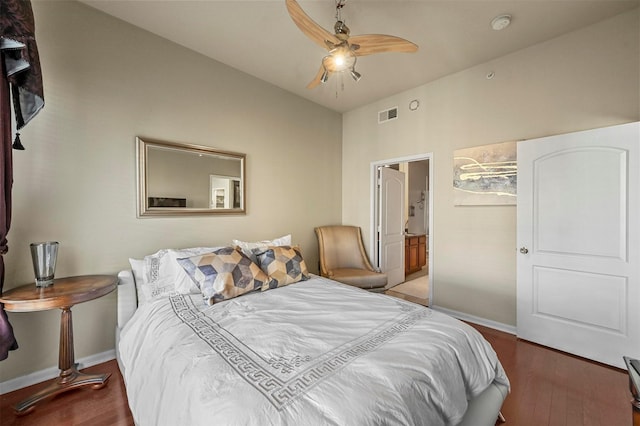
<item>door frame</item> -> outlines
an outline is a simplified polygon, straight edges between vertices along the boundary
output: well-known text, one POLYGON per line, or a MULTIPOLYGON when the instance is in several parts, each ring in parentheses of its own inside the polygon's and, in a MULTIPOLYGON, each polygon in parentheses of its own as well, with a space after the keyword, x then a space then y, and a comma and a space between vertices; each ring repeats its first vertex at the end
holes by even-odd
POLYGON ((433 238, 434 234, 433 225, 434 161, 432 152, 428 153, 420 154, 375 161, 370 163, 370 239, 369 250, 374 266, 379 268, 381 263, 379 257, 379 247, 377 239, 378 225, 377 219, 379 204, 377 185, 378 185, 377 172, 377 168, 399 163, 412 162, 428 160, 429 164, 428 174, 429 184, 428 196, 429 204, 428 215, 429 213, 428 226, 428 245, 429 253, 428 260, 429 302, 433 306, 434 283, 433 282, 433 238))

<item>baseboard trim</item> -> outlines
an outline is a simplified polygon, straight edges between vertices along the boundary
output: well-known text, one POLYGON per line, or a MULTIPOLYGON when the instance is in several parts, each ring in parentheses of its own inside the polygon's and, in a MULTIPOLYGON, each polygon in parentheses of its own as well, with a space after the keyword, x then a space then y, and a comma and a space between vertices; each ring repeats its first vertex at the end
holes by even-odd
MULTIPOLYGON (((52 379, 58 376, 60 371, 57 367, 51 367, 12 379, 0 383, 0 395, 4 394, 52 379)), ((95 354, 76 360, 79 369, 90 367, 116 358, 115 348, 101 353, 95 354)))
POLYGON ((516 335, 517 331, 516 327, 506 324, 490 320, 472 315, 438 306, 434 305, 429 307, 435 310, 442 312, 458 319, 476 324, 514 335, 516 335))

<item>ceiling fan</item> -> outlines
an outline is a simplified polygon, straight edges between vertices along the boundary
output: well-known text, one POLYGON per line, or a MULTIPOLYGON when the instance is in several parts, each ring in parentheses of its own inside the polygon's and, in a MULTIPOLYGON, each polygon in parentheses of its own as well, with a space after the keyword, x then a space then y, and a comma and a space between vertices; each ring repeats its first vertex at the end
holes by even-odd
POLYGON ((315 22, 304 12, 296 0, 285 0, 288 11, 294 22, 302 32, 317 44, 328 50, 329 54, 324 57, 317 75, 306 87, 310 89, 328 80, 330 74, 347 71, 355 81, 359 81, 362 75, 355 70, 356 57, 386 52, 412 53, 418 51, 418 46, 410 41, 394 36, 379 34, 357 35, 350 38, 350 31, 341 18, 341 10, 345 4, 346 0, 336 0, 336 22, 334 26, 335 34, 330 33, 315 22))

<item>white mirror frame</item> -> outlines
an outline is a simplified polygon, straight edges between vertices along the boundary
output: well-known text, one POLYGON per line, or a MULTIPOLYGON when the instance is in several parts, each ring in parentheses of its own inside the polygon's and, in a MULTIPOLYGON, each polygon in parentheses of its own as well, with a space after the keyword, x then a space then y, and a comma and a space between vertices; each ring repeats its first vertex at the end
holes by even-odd
MULTIPOLYGON (((162 141, 140 137, 136 137, 137 167, 137 217, 144 217, 182 216, 205 215, 233 215, 246 213, 246 181, 245 177, 246 163, 246 154, 224 151, 209 147, 197 145, 162 141), (202 156, 212 156, 225 159, 235 159, 240 161, 240 176, 229 178, 240 181, 240 208, 213 208, 177 207, 152 207, 149 202, 148 177, 149 166, 148 161, 149 157, 148 152, 149 148, 161 148, 196 154, 202 156)), ((206 185, 210 187, 210 182, 206 185)))

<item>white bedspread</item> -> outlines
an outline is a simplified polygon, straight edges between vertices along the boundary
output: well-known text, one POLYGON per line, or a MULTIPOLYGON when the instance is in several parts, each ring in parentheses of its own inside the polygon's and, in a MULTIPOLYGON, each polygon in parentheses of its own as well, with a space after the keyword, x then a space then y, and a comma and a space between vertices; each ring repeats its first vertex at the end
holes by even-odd
POLYGON ((142 425, 444 425, 459 423, 466 409, 468 400, 478 394, 494 381, 509 383, 492 347, 472 327, 441 313, 393 297, 370 293, 315 276, 310 280, 261 293, 257 292, 208 307, 197 295, 178 295, 153 301, 141 306, 122 332, 119 346, 130 406, 136 423, 142 425))

